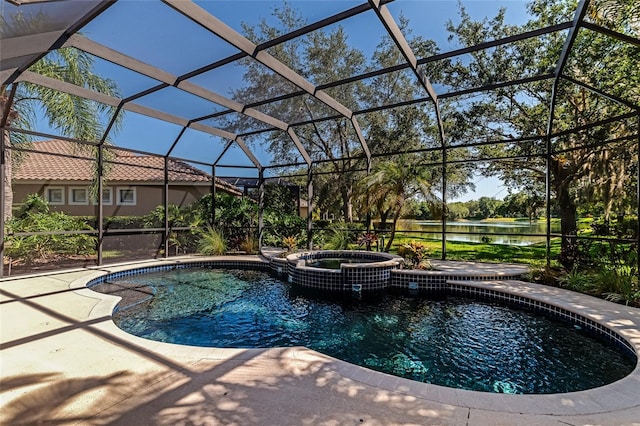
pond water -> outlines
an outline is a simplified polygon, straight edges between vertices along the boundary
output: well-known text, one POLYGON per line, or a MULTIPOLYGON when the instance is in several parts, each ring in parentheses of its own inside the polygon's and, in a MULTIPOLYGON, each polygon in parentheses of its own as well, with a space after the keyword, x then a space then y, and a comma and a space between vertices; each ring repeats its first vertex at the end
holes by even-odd
MULTIPOLYGON (((495 244, 502 244, 522 246, 545 242, 546 222, 538 221, 531 222, 525 221, 507 221, 503 222, 491 221, 459 221, 447 222, 447 241, 474 242, 485 242, 482 237, 488 238, 488 242, 495 244), (536 234, 540 236, 526 236, 522 234, 536 234), (475 236, 466 233, 477 233, 475 236), (505 235, 492 235, 494 234, 507 234, 505 235)), ((407 221, 404 226, 411 230, 418 230, 423 232, 421 236, 438 240, 441 239, 442 223, 437 221, 407 221)), ((551 233, 560 232, 560 223, 552 222, 551 233)))
POLYGON ((126 277, 93 286, 93 290, 122 295, 127 287, 134 293, 148 295, 133 302, 125 297, 113 317, 116 324, 129 333, 153 340, 188 345, 233 348, 258 348, 304 346, 361 366, 417 381, 479 391, 509 393, 553 393, 583 390, 610 383, 630 373, 635 365, 635 358, 586 335, 577 327, 551 320, 535 313, 512 309, 501 305, 456 297, 435 299, 386 294, 372 299, 331 298, 327 295, 310 294, 277 279, 266 273, 254 271, 192 268, 126 277))

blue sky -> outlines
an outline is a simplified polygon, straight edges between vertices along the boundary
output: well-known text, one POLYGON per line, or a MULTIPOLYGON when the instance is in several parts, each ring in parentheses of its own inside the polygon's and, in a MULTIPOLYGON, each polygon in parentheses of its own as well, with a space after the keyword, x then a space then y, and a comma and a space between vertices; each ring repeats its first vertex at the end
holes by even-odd
MULTIPOLYGON (((176 75, 230 56, 238 50, 156 0, 126 0, 118 2, 81 31, 86 37, 176 75)), ((413 33, 436 41, 442 51, 458 48, 448 42, 445 24, 448 19, 458 21, 458 2, 453 0, 397 0, 387 6, 397 20, 401 14, 410 19, 410 27, 413 33)), ((122 132, 112 138, 115 144, 154 153, 165 153, 182 128, 130 112, 126 116, 122 132)), ((270 12, 283 4, 278 0, 225 0, 221 1, 197 1, 198 5, 225 22, 238 32, 242 32, 241 22, 256 25, 264 16, 270 24, 276 24, 270 12)), ((223 108, 171 87, 138 100, 140 104, 186 118, 202 116, 223 108)), ((350 43, 369 55, 385 33, 375 14, 370 11, 343 22, 350 43)), ((212 162, 219 154, 227 141, 189 129, 174 151, 174 156, 212 162)), ((527 19, 524 1, 473 0, 461 2, 473 18, 494 17, 500 7, 506 7, 508 23, 523 24, 527 19)), ((124 97, 156 85, 156 81, 102 60, 96 59, 96 72, 116 80, 124 97)), ((242 72, 237 66, 230 65, 196 77, 192 81, 231 98, 233 90, 243 85, 242 72)), ((361 4, 362 0, 295 0, 288 2, 311 22, 325 18, 345 9, 361 4)), ((465 195, 462 199, 506 195, 499 180, 477 177, 477 193, 465 195)), ((235 146, 226 154, 222 163, 251 164, 235 146)), ((271 161, 270 154, 258 149, 257 157, 267 165, 271 161)), ((55 134, 44 122, 38 130, 55 134)))

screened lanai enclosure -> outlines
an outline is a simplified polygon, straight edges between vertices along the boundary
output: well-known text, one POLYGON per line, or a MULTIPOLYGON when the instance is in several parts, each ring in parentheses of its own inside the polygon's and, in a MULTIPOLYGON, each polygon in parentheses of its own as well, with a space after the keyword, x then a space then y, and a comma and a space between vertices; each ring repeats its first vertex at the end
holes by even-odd
POLYGON ((2 274, 190 254, 202 251, 202 242, 221 230, 226 252, 255 252, 263 246, 304 249, 344 243, 345 247, 394 251, 411 242, 427 245, 431 258, 493 260, 486 252, 488 246, 514 261, 572 269, 602 266, 597 262, 622 265, 637 275, 640 118, 640 0, 475 1, 423 0, 247 1, 191 1, 3 0, 1 5, 0 136, 2 187, 2 274))

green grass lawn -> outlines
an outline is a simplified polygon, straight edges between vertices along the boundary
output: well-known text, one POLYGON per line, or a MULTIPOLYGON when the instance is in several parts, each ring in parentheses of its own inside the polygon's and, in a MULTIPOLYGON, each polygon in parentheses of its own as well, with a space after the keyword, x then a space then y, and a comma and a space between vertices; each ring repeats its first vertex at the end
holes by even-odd
MULTIPOLYGON (((546 265, 546 248, 544 243, 537 244, 526 246, 517 246, 498 244, 461 242, 452 242, 447 243, 446 247, 448 260, 466 260, 473 261, 519 263, 528 264, 537 267, 542 267, 546 265)), ((414 235, 404 235, 399 232, 394 240, 393 246, 391 251, 395 253, 400 245, 414 241, 424 244, 428 249, 430 254, 429 257, 435 259, 440 259, 442 256, 442 246, 441 241, 425 239, 414 235)), ((553 238, 551 242, 551 259, 557 258, 560 252, 560 238, 553 238)))

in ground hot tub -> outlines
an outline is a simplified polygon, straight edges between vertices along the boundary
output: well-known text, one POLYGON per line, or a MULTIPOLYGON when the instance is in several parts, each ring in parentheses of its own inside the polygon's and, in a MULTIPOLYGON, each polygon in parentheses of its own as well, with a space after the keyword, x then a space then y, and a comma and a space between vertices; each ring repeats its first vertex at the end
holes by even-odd
POLYGON ((287 270, 290 282, 299 286, 332 291, 354 291, 358 292, 380 290, 387 288, 390 283, 391 270, 400 268, 403 262, 403 258, 392 254, 366 251, 336 250, 323 250, 310 252, 296 253, 287 256, 287 270))

